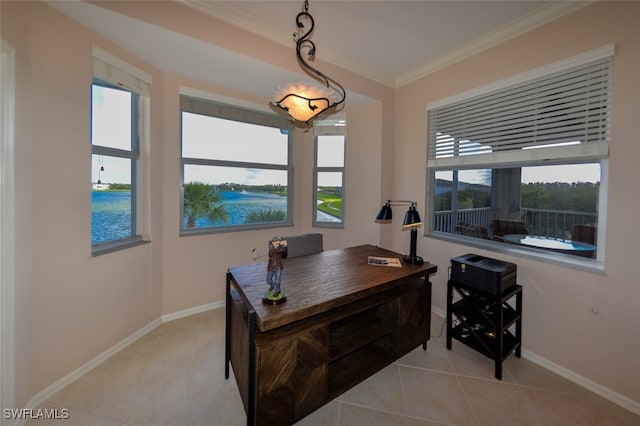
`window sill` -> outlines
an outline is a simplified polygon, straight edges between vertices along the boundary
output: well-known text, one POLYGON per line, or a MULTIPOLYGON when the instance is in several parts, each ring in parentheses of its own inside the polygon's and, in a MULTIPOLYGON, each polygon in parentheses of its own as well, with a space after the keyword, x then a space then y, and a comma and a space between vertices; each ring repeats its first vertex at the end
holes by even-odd
POLYGON ((99 244, 93 245, 91 253, 92 257, 99 256, 133 247, 150 243, 150 241, 144 240, 140 237, 129 238, 131 239, 120 240, 99 244))
POLYGON ((603 261, 595 259, 582 258, 577 256, 566 254, 553 252, 546 250, 525 247, 514 244, 509 244, 488 240, 438 232, 433 232, 423 236, 433 239, 446 241, 467 246, 478 248, 541 262, 566 267, 597 274, 604 274, 605 270, 603 261))
POLYGON ((201 235, 216 234, 235 232, 248 231, 265 229, 291 227, 294 224, 288 220, 283 222, 260 223, 231 226, 210 227, 192 228, 184 228, 180 229, 179 236, 184 237, 201 235))
POLYGON ((327 228, 340 229, 344 229, 344 223, 342 222, 314 222, 312 225, 313 228, 327 228))

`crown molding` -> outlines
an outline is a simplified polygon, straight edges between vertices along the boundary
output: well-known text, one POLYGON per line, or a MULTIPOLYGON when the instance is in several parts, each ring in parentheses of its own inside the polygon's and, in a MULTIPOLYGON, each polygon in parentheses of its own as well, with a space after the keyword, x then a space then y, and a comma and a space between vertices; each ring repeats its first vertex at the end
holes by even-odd
POLYGON ((577 1, 557 1, 541 7, 533 11, 524 17, 500 27, 463 45, 401 75, 396 80, 393 87, 398 88, 428 75, 434 72, 509 40, 593 3, 598 0, 581 0, 577 1))
POLYGON ((265 22, 258 17, 232 5, 226 2, 195 0, 176 0, 177 2, 208 15, 222 20, 228 23, 248 31, 255 33, 282 44, 290 44, 291 39, 287 39, 280 33, 273 31, 265 30, 265 22))
MULTIPOLYGON (((378 72, 363 64, 325 47, 321 48, 323 60, 334 65, 391 88, 398 88, 424 77, 436 71, 458 62, 561 17, 599 0, 578 0, 576 1, 554 1, 535 10, 523 17, 500 27, 428 62, 396 77, 378 72)), ((279 31, 272 29, 260 18, 225 2, 215 2, 199 0, 176 0, 181 4, 285 46, 291 47, 293 43, 289 32, 279 31)))

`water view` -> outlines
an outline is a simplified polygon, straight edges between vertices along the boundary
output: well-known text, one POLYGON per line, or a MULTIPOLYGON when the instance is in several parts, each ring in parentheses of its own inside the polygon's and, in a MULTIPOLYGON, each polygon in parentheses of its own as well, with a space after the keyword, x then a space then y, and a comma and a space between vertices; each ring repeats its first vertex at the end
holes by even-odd
MULTIPOLYGON (((131 221, 131 191, 92 191, 92 244, 100 243, 130 237, 132 232, 131 221)), ((220 195, 225 209, 229 217, 229 222, 217 221, 213 224, 205 216, 196 220, 196 228, 216 226, 225 226, 246 224, 249 215, 253 212, 269 210, 287 212, 287 197, 271 193, 262 192, 234 191, 220 191, 220 195)), ((317 220, 327 222, 341 220, 319 210, 317 210, 317 220)), ((182 226, 186 227, 186 219, 182 226)))
MULTIPOLYGON (((268 210, 275 211, 287 211, 287 197, 271 193, 262 192, 234 191, 219 191, 225 211, 228 213, 229 218, 228 222, 217 221, 212 224, 205 216, 196 220, 196 227, 202 227, 240 225, 246 223, 249 215, 253 212, 268 210)), ((186 228, 186 219, 182 225, 186 228)))
POLYGON ((128 237, 132 235, 131 218, 131 191, 92 191, 92 244, 96 244, 128 237))
MULTIPOLYGON (((125 238, 131 236, 131 191, 92 191, 92 244, 100 243, 125 238)), ((247 222, 248 215, 252 212, 267 210, 274 210, 287 211, 287 197, 271 193, 220 191, 225 210, 229 216, 229 221, 212 223, 205 217, 196 220, 196 227, 226 226, 243 224, 247 222)), ((182 226, 186 227, 186 220, 182 226)))

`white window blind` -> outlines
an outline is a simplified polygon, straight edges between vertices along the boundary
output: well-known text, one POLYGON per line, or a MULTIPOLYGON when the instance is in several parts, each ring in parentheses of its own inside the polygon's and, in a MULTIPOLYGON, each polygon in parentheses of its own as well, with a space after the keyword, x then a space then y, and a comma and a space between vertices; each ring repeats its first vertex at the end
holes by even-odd
POLYGON ((608 157, 610 97, 610 79, 612 58, 609 56, 567 69, 429 109, 428 166, 435 169, 505 165, 572 158, 589 159, 599 159, 608 157))
POLYGON ((100 48, 92 46, 93 66, 93 76, 102 80, 117 85, 144 96, 149 96, 150 92, 150 87, 152 79, 151 75, 125 62, 113 55, 100 48))
POLYGON ((281 116, 277 116, 273 114, 265 113, 225 104, 210 100, 193 98, 187 95, 180 95, 181 111, 186 112, 215 117, 252 124, 260 125, 282 129, 294 130, 291 121, 281 116))

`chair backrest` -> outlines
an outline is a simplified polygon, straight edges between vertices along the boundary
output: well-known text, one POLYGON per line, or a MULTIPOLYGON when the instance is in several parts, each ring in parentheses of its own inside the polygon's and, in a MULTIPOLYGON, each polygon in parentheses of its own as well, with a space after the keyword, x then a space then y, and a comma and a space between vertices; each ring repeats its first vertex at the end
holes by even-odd
POLYGON ((501 237, 508 234, 529 234, 529 231, 524 221, 497 219, 493 219, 491 225, 491 229, 493 237, 501 237))
POLYGON ((595 245, 595 241, 597 232, 597 228, 595 226, 585 225, 581 225, 577 224, 572 226, 571 238, 572 240, 586 243, 590 244, 595 245))
POLYGON ((282 238, 287 240, 287 256, 288 258, 313 254, 318 253, 323 251, 323 234, 319 233, 309 233, 305 234, 301 234, 282 237, 282 238))
POLYGON ((459 222, 455 228, 455 233, 471 237, 485 239, 489 239, 488 233, 486 228, 480 225, 467 223, 468 222, 459 222))

